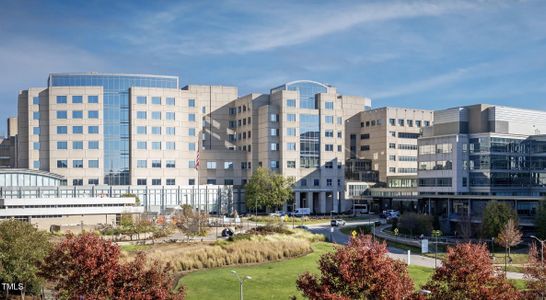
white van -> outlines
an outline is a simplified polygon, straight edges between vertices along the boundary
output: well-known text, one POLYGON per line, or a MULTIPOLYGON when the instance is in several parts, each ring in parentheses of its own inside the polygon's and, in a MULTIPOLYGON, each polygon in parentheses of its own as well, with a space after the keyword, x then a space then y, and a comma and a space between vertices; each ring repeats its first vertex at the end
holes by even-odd
POLYGON ((307 216, 310 215, 310 208, 298 208, 293 212, 293 216, 299 217, 303 216, 307 216))

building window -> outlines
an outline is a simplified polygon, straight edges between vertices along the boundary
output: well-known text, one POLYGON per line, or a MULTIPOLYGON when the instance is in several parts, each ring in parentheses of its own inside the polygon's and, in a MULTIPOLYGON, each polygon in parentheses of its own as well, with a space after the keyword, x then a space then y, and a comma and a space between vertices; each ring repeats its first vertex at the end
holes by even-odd
POLYGON ((368 151, 370 150, 370 146, 368 145, 362 145, 360 148, 361 151, 368 151))
POLYGON ((99 168, 99 161, 98 159, 96 160, 89 160, 88 163, 89 168, 99 168))
POLYGON ((195 122, 196 118, 195 114, 194 113, 190 113, 188 116, 188 121, 193 122, 195 122))
POLYGON ((76 186, 80 186, 83 185, 83 179, 73 179, 73 181, 72 185, 76 186))
POLYGON ((422 126, 422 122, 420 120, 416 120, 415 123, 416 127, 421 127, 422 126))
POLYGON ((67 168, 67 160, 57 160, 57 168, 67 168))
POLYGON ((67 142, 65 141, 58 141, 57 144, 57 149, 60 150, 66 150, 67 148, 67 142))
POLYGON ((201 114, 205 114, 206 112, 206 106, 202 106, 201 112, 203 113, 201 114))
POLYGON ((424 121, 424 125, 425 127, 429 127, 430 125, 430 121, 424 121))
POLYGON ((196 147, 195 143, 189 143, 188 146, 189 151, 195 151, 196 147))
POLYGON ((399 132, 398 135, 399 138, 412 139, 416 139, 418 138, 420 134, 418 133, 399 132))
POLYGON ((37 97, 33 97, 33 104, 35 105, 39 105, 40 99, 40 98, 36 96, 37 97))
POLYGON ((396 122, 394 118, 390 118, 389 120, 389 124, 392 126, 395 126, 395 122, 396 122))
POLYGON ((389 155, 389 160, 392 161, 396 161, 396 155, 389 155))
POLYGON ((159 142, 155 141, 157 142, 152 142, 152 150, 161 150, 161 142, 159 142))
POLYGON ((67 96, 56 96, 56 103, 59 104, 66 104, 67 102, 67 96))
POLYGON ((320 184, 320 180, 319 179, 315 179, 313 180, 314 186, 319 186, 320 184))
POLYGON ((72 96, 72 103, 75 104, 79 104, 83 103, 83 96, 72 96))
POLYGON ((35 160, 34 162, 33 160, 33 168, 38 169, 40 168, 40 162, 39 160, 35 160))
POLYGON ((67 134, 67 126, 58 126, 56 127, 57 131, 57 134, 67 134))
POLYGON ((40 143, 38 142, 33 142, 33 149, 36 150, 40 150, 40 143))
POLYGON ((138 111, 137 114, 137 119, 139 119, 143 120, 147 119, 147 112, 143 111, 138 111))
POLYGON ((152 119, 155 120, 161 120, 161 112, 159 111, 153 111, 152 114, 152 119))
POLYGON ((89 141, 88 144, 88 148, 92 150, 96 150, 99 149, 99 141, 89 141))
POLYGON ((270 168, 273 169, 278 169, 279 167, 279 162, 275 160, 271 160, 273 161, 270 161, 270 168))
POLYGON ((89 126, 88 129, 88 133, 91 134, 98 134, 99 132, 99 127, 97 126, 89 126))
POLYGON ((325 116, 325 123, 329 124, 333 124, 334 122, 334 117, 332 116, 325 116))
POLYGON ((287 114, 287 121, 291 122, 295 122, 296 120, 296 115, 294 114, 287 114))
POLYGON ((333 151, 333 144, 325 144, 325 151, 333 151))
POLYGON ((152 101, 151 99, 152 104, 157 105, 161 105, 161 97, 152 97, 152 101))
POLYGON ((145 179, 137 179, 137 185, 142 186, 148 185, 147 184, 147 180, 145 179))
POLYGON ((296 100, 294 99, 287 99, 287 107, 296 107, 296 100))
POLYGON ((333 130, 326 130, 325 133, 325 137, 333 137, 334 135, 334 134, 333 130))
POLYGON ((398 119, 398 125, 400 126, 404 126, 405 122, 404 119, 398 119))
POLYGON ((160 186, 161 184, 161 179, 152 179, 152 185, 155 186, 160 186))
POLYGON ((147 97, 145 96, 137 96, 137 104, 146 104, 147 102, 147 97))
POLYGON ((161 160, 152 160, 152 168, 161 168, 161 160))
POLYGON ((176 134, 176 130, 175 127, 166 127, 166 135, 174 135, 176 134))
POLYGON ((137 168, 147 168, 147 160, 137 160, 137 168))
POLYGON ((369 139, 370 137, 371 136, 367 133, 365 134, 361 134, 360 137, 361 140, 369 139))
POLYGON ((195 99, 188 99, 188 106, 191 107, 195 107, 196 103, 195 105, 195 99))
POLYGON ((413 120, 407 120, 408 127, 413 127, 413 120))
POLYGON ((287 168, 296 168, 296 161, 287 161, 287 168))
POLYGON ((88 103, 93 104, 98 104, 98 96, 96 95, 91 95, 89 96, 88 97, 88 103))
POLYGON ((273 151, 278 151, 279 149, 279 144, 277 143, 271 143, 270 146, 270 150, 273 151))
POLYGON ((174 160, 167 160, 166 163, 166 168, 176 168, 176 161, 174 160))
POLYGON ((296 128, 287 128, 287 135, 290 136, 296 136, 296 128))
POLYGON ((270 121, 273 122, 278 122, 278 114, 270 114, 270 121))
POLYGON ((174 97, 167 97, 166 100, 166 105, 171 106, 175 106, 175 104, 176 102, 174 97))
POLYGON ((332 186, 332 182, 333 184, 332 179, 326 179, 326 185, 328 186, 332 186))
POLYGON ((389 167, 389 172, 392 173, 396 173, 396 168, 394 167, 389 167))
POLYGON ((287 143, 287 150, 292 151, 296 151, 296 143, 287 143))
POLYGON ((67 111, 57 111, 56 114, 57 119, 67 119, 67 111))
POLYGON ((342 117, 337 117, 337 123, 338 125, 342 125, 343 124, 343 120, 342 117))
POLYGON ((325 168, 330 169, 334 168, 333 167, 333 162, 330 161, 325 163, 325 168))
POLYGON ((224 162, 224 169, 233 169, 234 165, 233 162, 229 161, 228 162, 224 162))
POLYGON ((35 120, 39 120, 40 118, 40 112, 33 112, 33 119, 35 120))
POLYGON ((207 185, 216 185, 216 179, 207 179, 207 185))
POLYGON ((137 126, 137 134, 139 134, 143 135, 147 134, 147 127, 145 126, 137 126))
POLYGON ((154 135, 161 135, 161 127, 156 126, 152 126, 154 127, 151 127, 151 133, 154 135))
POLYGON ((40 135, 40 127, 33 127, 33 134, 36 135, 40 135))
POLYGON ((173 141, 170 141, 166 142, 166 149, 169 150, 175 150, 176 148, 176 143, 173 141))
POLYGON ((92 110, 88 111, 88 118, 91 119, 98 119, 99 117, 99 112, 96 110, 92 110))
POLYGON ((83 148, 83 141, 73 141, 72 148, 75 150, 82 150, 83 148))
POLYGON ((137 141, 137 149, 142 150, 146 150, 147 148, 147 143, 144 141, 137 141))
POLYGON ((334 108, 334 102, 328 101, 326 102, 325 103, 325 108, 331 110, 335 109, 334 108))
POLYGON ((79 110, 77 110, 72 112, 72 118, 75 119, 82 119, 83 117, 83 111, 79 110))
POLYGON ((188 168, 192 169, 195 168, 195 161, 193 160, 189 160, 188 163, 188 168))
POLYGON ((389 149, 396 149, 396 144, 394 143, 389 143, 389 149))
POLYGON ((73 126, 72 128, 73 134, 83 134, 83 126, 73 126))
POLYGON ((173 178, 169 179, 166 179, 166 185, 171 185, 171 186, 175 185, 175 179, 171 179, 173 178))
POLYGON ((207 164, 207 169, 216 169, 216 162, 214 161, 208 161, 207 164))
POLYGON ((99 183, 99 179, 88 179, 88 184, 91 185, 98 185, 99 183))
POLYGON ((340 152, 342 151, 342 145, 338 145, 337 147, 337 151, 340 152))
POLYGON ((73 160, 73 168, 83 168, 83 160, 73 160))
POLYGON ((301 179, 300 182, 300 186, 303 186, 301 187, 306 186, 307 186, 307 180, 305 179, 301 179))
POLYGON ((270 130, 270 135, 273 136, 278 136, 279 130, 280 129, 272 128, 270 130))
POLYGON ((166 112, 166 119, 169 120, 173 120, 177 119, 175 117, 175 112, 166 112))

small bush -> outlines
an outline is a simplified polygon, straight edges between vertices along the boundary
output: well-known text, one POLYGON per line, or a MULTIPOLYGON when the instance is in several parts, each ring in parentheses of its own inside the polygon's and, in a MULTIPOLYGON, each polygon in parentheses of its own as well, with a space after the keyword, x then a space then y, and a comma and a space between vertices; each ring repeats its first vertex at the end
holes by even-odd
POLYGON ((247 231, 248 234, 267 235, 276 233, 279 234, 285 234, 290 235, 294 233, 290 230, 282 226, 277 226, 269 224, 265 225, 267 226, 261 226, 253 228, 247 231))

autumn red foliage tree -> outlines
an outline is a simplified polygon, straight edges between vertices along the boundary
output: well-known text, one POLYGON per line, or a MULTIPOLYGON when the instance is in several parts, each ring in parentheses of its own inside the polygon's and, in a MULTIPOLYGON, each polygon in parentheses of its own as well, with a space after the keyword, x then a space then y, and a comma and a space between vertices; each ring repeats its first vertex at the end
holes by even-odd
POLYGON ((68 234, 64 240, 58 244, 46 258, 44 263, 41 267, 41 275, 55 285, 55 289, 61 298, 78 299, 82 296, 87 299, 184 299, 183 288, 175 293, 171 293, 173 282, 170 265, 163 266, 158 261, 148 262, 143 254, 139 254, 132 262, 120 263, 120 250, 119 246, 92 233, 84 233, 78 236, 68 234))
MULTIPOLYGON (((525 278, 527 279, 526 284, 528 289, 527 293, 530 299, 533 298, 539 299, 546 296, 546 263, 543 264, 541 255, 542 247, 539 246, 538 249, 535 243, 532 243, 530 248, 528 264, 525 267, 525 278)), ((544 257, 546 257, 546 253, 544 253, 544 257)))
POLYGON ((355 238, 352 238, 347 246, 341 247, 334 252, 322 255, 319 261, 320 277, 307 272, 299 276, 297 280, 297 287, 309 299, 316 300, 375 299, 409 299, 413 292, 413 283, 404 264, 387 256, 386 244, 373 241, 369 235, 360 235, 355 238))
POLYGON ((484 244, 476 244, 464 243, 448 248, 447 256, 441 267, 437 268, 431 279, 423 288, 432 292, 426 298, 431 299, 490 299, 509 300, 520 299, 521 295, 506 279, 503 274, 496 274, 489 256, 489 252, 484 244))

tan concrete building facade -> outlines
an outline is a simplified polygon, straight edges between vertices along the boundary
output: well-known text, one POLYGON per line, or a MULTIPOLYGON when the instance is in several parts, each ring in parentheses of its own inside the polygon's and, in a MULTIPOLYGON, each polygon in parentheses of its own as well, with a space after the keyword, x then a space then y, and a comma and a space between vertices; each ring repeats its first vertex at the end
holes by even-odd
POLYGON ((32 88, 19 92, 18 122, 20 155, 18 162, 20 167, 48 171, 65 176, 67 185, 103 185, 184 186, 200 184, 233 185, 244 185, 256 167, 265 167, 296 179, 295 196, 295 208, 308 207, 314 212, 344 211, 351 207, 344 199, 344 174, 346 125, 362 111, 370 108, 371 100, 363 97, 339 95, 334 87, 320 83, 306 80, 290 82, 273 89, 267 94, 251 94, 239 97, 236 87, 192 85, 179 88, 178 77, 147 75, 79 73, 75 74, 51 74, 47 88, 32 88))
POLYGON ((357 158, 371 160, 371 169, 379 173, 379 182, 384 183, 388 187, 416 187, 415 182, 417 174, 417 140, 423 128, 430 127, 433 121, 433 111, 407 108, 384 107, 360 112, 360 124, 359 128, 352 127, 353 140, 357 140, 355 151, 357 158))

